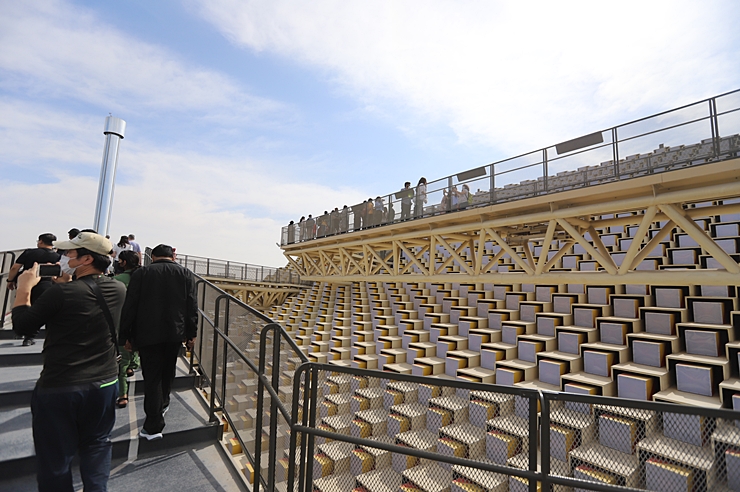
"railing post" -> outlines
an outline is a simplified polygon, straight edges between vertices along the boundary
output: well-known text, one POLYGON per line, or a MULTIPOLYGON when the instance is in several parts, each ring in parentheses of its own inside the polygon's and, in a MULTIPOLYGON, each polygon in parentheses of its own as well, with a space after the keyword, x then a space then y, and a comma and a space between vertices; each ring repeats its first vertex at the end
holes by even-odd
POLYGON ((716 104, 716 98, 711 98, 709 101, 709 106, 710 122, 712 137, 713 146, 713 150, 715 158, 719 158, 720 152, 720 134, 719 130, 717 113, 716 104))
MULTIPOLYGON (((541 429, 540 444, 541 442, 540 453, 541 458, 540 466, 542 478, 542 490, 549 490, 549 483, 548 479, 550 474, 550 400, 540 392, 539 402, 541 400, 541 421, 540 425, 541 429)), ((532 401, 534 407, 536 408, 536 403, 532 401)))
MULTIPOLYGON (((310 402, 310 413, 308 426, 311 428, 315 428, 316 418, 316 402, 318 397, 317 393, 318 381, 318 368, 312 367, 311 375, 310 402)), ((313 482, 313 467, 310 462, 306 469, 306 478, 305 482, 307 491, 313 482)), ((308 438, 307 453, 313 454, 314 444, 315 438, 314 434, 309 434, 308 438)), ((307 411, 304 407, 304 413, 307 411)))
POLYGON ((491 164, 489 173, 490 175, 490 193, 489 197, 491 203, 495 202, 495 168, 494 164, 491 164))
MULTIPOLYGON (((211 393, 209 413, 209 422, 215 422, 215 408, 216 378, 218 346, 218 335, 214 329, 212 364, 212 369, 210 377, 210 383, 211 393)), ((217 298, 215 304, 214 328, 218 328, 220 298, 217 298)))
POLYGON ((543 190, 546 194, 548 191, 548 161, 547 148, 542 149, 543 157, 543 190))
POLYGON ((451 196, 452 190, 452 176, 449 176, 448 178, 447 205, 447 210, 445 211, 450 212, 452 209, 452 194, 451 196))
MULTIPOLYGON (((277 421, 280 415, 277 409, 277 399, 271 396, 270 419, 270 435, 269 456, 268 479, 268 490, 275 491, 276 446, 277 436, 277 421)), ((273 341, 272 368, 272 386, 277 394, 279 388, 281 335, 278 325, 273 324, 274 328, 273 341)))
POLYGON ((210 258, 207 258, 206 260, 207 264, 207 268, 206 275, 209 275, 210 277, 210 258))
POLYGON ((618 141, 617 126, 611 129, 612 137, 613 158, 614 166, 614 175, 615 179, 619 179, 619 156, 618 141))
POLYGON ((230 263, 227 259, 226 265, 226 269, 225 276, 226 278, 230 278, 230 263))

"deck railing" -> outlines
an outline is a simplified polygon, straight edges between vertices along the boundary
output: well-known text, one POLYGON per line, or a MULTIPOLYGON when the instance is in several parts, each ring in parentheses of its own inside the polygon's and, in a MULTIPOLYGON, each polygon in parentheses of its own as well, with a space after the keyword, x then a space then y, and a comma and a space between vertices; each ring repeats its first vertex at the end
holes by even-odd
POLYGON ((419 193, 416 180, 409 179, 411 188, 377 196, 380 207, 374 206, 371 214, 367 202, 345 207, 337 204, 337 209, 282 228, 280 245, 284 246, 304 241, 446 213, 621 180, 737 157, 740 147, 740 89, 626 123, 587 135, 428 182, 423 196, 419 193))

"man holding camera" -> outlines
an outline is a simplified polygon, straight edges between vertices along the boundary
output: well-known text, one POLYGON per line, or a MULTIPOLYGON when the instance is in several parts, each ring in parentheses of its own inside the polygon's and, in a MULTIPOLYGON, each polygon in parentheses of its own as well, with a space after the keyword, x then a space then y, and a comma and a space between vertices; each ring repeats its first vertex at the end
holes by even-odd
MULTIPOLYGON (((8 275, 7 286, 9 290, 15 289, 17 278, 23 271, 31 269, 35 263, 39 264, 56 263, 60 261, 60 254, 53 250, 53 242, 57 239, 55 235, 50 233, 46 233, 39 236, 37 242, 37 247, 25 250, 18 258, 15 263, 11 268, 8 275)), ((50 278, 41 278, 37 285, 32 288, 30 300, 32 304, 52 285, 50 278)), ((34 337, 24 337, 23 346, 27 346, 35 344, 34 337)))
POLYGON ((79 453, 81 477, 86 491, 106 490, 110 470, 111 448, 110 436, 115 420, 118 366, 115 335, 126 293, 124 285, 103 275, 109 265, 112 246, 109 240, 95 233, 83 232, 70 241, 55 241, 52 245, 65 251, 65 272, 32 306, 31 291, 40 281, 37 263, 18 277, 16 297, 12 313, 13 331, 24 336, 33 336, 45 324, 44 366, 32 396, 33 434, 37 460, 37 476, 39 491, 74 491, 71 464, 75 454, 79 453), (76 280, 71 281, 71 273, 76 274, 76 280))

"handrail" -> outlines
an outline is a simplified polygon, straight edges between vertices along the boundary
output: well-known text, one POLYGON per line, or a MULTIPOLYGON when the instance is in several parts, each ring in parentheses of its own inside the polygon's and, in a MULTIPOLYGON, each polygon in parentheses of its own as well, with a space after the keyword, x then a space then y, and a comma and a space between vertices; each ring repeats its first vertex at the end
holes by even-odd
POLYGON ((10 269, 19 255, 24 250, 11 250, 0 252, 2 259, 0 262, 0 291, 3 297, 2 306, 0 310, 0 329, 5 326, 9 303, 15 298, 15 292, 7 289, 7 280, 10 269))
POLYGON ((237 280, 259 282, 265 282, 273 284, 304 285, 311 282, 302 281, 299 274, 286 267, 272 267, 231 261, 191 255, 177 254, 176 261, 197 274, 212 277, 220 277, 237 280))
MULTIPOLYGON (((447 176, 427 183, 426 197, 429 205, 415 203, 416 198, 411 198, 414 210, 407 209, 408 216, 402 217, 402 200, 394 197, 398 192, 387 193, 379 197, 383 204, 383 212, 375 216, 365 216, 366 202, 316 216, 312 223, 302 222, 282 227, 280 246, 287 246, 305 241, 429 216, 551 193, 617 180, 630 179, 642 173, 622 168, 629 161, 620 155, 637 154, 632 146, 636 140, 646 138, 662 132, 669 139, 676 136, 672 131, 687 130, 679 135, 681 143, 699 146, 711 143, 711 148, 702 154, 667 164, 647 163, 645 172, 657 174, 688 165, 695 166, 725 158, 737 157, 740 146, 740 136, 727 132, 725 137, 720 136, 720 117, 740 110, 737 101, 729 102, 733 107, 717 112, 717 100, 740 93, 738 89, 692 103, 634 120, 596 132, 601 135, 601 142, 579 146, 559 154, 556 144, 473 168, 467 171, 447 176), (445 196, 453 196, 457 185, 480 186, 478 192, 468 190, 472 198, 469 202, 453 207, 449 198, 444 204, 445 196), (583 171, 581 181, 559 184, 561 173, 583 171), (620 132, 650 120, 656 121, 653 127, 620 137, 620 132), (518 182, 514 180, 503 187, 497 182, 517 172, 521 175, 518 182), (505 165, 532 155, 534 162, 502 168, 505 165), (557 175, 550 174, 549 170, 555 163, 567 165, 570 160, 570 170, 560 168, 557 175), (694 107, 703 113, 684 115, 678 112, 694 107), (710 123, 698 130, 689 127, 703 122, 710 123), (668 115, 675 115, 680 121, 664 121, 668 115), (585 167, 586 153, 591 153, 590 166, 585 167), (722 143, 730 138, 729 149, 722 149, 722 143), (389 209, 393 204, 394 217, 390 217, 389 209), (595 177, 587 177, 587 171, 593 171, 595 177), (471 177, 465 176, 473 171, 479 171, 471 177), (611 159, 598 164, 605 156, 611 159), (610 146, 612 151, 606 154, 610 146)), ((659 157, 653 150, 664 152, 663 143, 649 140, 642 145, 640 157, 659 157)))

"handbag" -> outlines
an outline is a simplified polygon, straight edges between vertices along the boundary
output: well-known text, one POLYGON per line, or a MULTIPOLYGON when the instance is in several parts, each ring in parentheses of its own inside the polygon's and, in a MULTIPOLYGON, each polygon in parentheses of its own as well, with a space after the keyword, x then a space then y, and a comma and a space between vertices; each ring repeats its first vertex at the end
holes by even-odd
POLYGON ((112 341, 116 351, 116 360, 118 363, 121 359, 121 356, 117 341, 113 319, 109 309, 105 301, 99 285, 90 277, 93 277, 89 275, 78 279, 87 284, 95 296, 109 326, 112 341))

